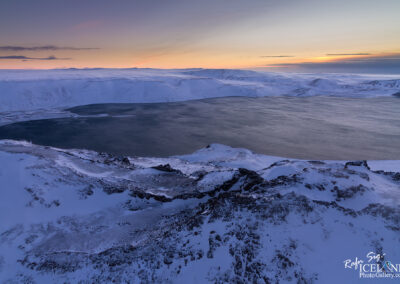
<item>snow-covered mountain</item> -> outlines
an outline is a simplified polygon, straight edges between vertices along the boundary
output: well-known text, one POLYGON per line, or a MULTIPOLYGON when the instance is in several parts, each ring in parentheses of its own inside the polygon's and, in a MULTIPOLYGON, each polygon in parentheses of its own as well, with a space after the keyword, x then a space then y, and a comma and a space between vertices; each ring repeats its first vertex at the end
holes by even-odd
MULTIPOLYGON (((357 270, 345 268, 344 260, 362 258, 369 252, 385 255, 385 259, 399 264, 400 218, 400 161, 353 161, 349 162, 292 160, 255 154, 245 149, 237 149, 215 144, 189 155, 167 158, 120 157, 83 150, 67 150, 38 146, 23 142, 3 140, 0 144, 0 283, 232 283, 362 283, 357 270)), ((376 279, 375 283, 387 283, 388 279, 376 279)))
POLYGON ((174 70, 140 69, 62 69, 58 70, 0 70, 0 112, 13 111, 20 111, 66 107, 98 103, 134 103, 167 102, 231 96, 249 96, 253 97, 270 96, 314 96, 318 95, 356 97, 390 96, 400 92, 400 77, 391 75, 317 74, 295 74, 260 72, 245 70, 213 69, 190 69, 174 70))

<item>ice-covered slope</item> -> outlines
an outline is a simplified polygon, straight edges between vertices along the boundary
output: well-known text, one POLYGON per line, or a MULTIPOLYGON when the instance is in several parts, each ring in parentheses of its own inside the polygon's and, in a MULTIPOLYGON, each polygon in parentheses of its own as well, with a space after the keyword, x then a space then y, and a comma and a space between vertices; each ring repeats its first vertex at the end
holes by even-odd
POLYGON ((166 102, 229 96, 306 96, 323 95, 357 97, 388 96, 398 93, 400 89, 400 77, 388 76, 378 76, 311 74, 293 74, 258 72, 245 70, 206 69, 165 70, 149 69, 67 69, 65 70, 0 70, 0 112, 56 108, 99 103, 133 103, 166 102))
POLYGON ((0 141, 0 268, 0 283, 54 283, 188 283, 358 283, 364 283, 366 279, 359 279, 358 271, 343 267, 346 259, 364 259, 368 252, 385 253, 385 260, 400 263, 400 252, 397 248, 400 240, 400 173, 391 172, 390 167, 398 166, 399 162, 375 162, 372 170, 366 162, 303 161, 258 155, 244 149, 235 149, 221 145, 211 145, 190 155, 171 158, 114 157, 107 154, 81 150, 64 150, 11 141, 0 141))

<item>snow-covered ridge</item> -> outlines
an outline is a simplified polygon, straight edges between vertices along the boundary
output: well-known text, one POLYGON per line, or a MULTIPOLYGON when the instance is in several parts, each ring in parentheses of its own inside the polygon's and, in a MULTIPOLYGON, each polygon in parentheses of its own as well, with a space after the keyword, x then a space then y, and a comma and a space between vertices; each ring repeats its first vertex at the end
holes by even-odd
POLYGON ((230 96, 248 96, 252 97, 269 96, 313 96, 318 95, 358 97, 390 96, 400 91, 400 81, 399 77, 388 75, 382 75, 294 74, 259 72, 244 70, 212 69, 190 69, 174 70, 140 69, 62 69, 58 70, 0 70, 0 112, 31 110, 45 108, 69 107, 88 104, 101 103, 142 103, 179 101, 230 96))
POLYGON ((215 144, 189 155, 167 158, 120 157, 84 150, 67 150, 33 145, 29 143, 4 140, 0 142, 0 166, 0 188, 0 282, 45 283, 83 282, 146 283, 245 283, 261 281, 265 283, 358 283, 358 271, 344 268, 343 260, 362 256, 369 252, 386 253, 385 258, 395 263, 400 262, 400 251, 395 249, 400 241, 400 173, 390 169, 399 169, 400 161, 343 161, 314 161, 292 160, 255 154, 245 149, 237 149, 215 144))

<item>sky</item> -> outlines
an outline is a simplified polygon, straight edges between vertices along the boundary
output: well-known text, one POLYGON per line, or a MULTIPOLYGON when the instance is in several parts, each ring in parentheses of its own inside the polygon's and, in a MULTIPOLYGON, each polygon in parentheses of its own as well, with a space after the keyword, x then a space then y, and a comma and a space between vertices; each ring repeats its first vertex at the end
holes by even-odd
POLYGON ((231 0, 24 0, 0 0, 0 69, 96 68, 233 68, 283 71, 377 73, 400 73, 400 0, 231 0))

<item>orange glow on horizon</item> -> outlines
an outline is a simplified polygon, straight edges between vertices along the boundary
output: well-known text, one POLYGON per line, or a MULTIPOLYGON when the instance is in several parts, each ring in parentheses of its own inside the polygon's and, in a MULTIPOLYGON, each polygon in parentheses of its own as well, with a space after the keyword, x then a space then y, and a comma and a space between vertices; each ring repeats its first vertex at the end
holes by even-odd
POLYGON ((70 60, 30 60, 26 61, 16 60, 4 60, 0 61, 0 69, 48 69, 71 68, 156 68, 164 69, 185 68, 217 68, 240 69, 248 69, 264 67, 267 68, 273 68, 289 66, 293 64, 310 63, 338 62, 346 60, 388 56, 393 55, 398 56, 399 52, 371 53, 364 55, 335 55, 329 56, 325 55, 317 56, 301 56, 270 58, 265 58, 257 56, 230 54, 206 53, 181 53, 157 55, 149 55, 133 56, 130 52, 120 53, 116 56, 116 52, 111 51, 102 54, 100 61, 98 55, 77 54, 73 55, 69 54, 62 54, 57 56, 58 58, 69 57, 74 58, 70 60))

